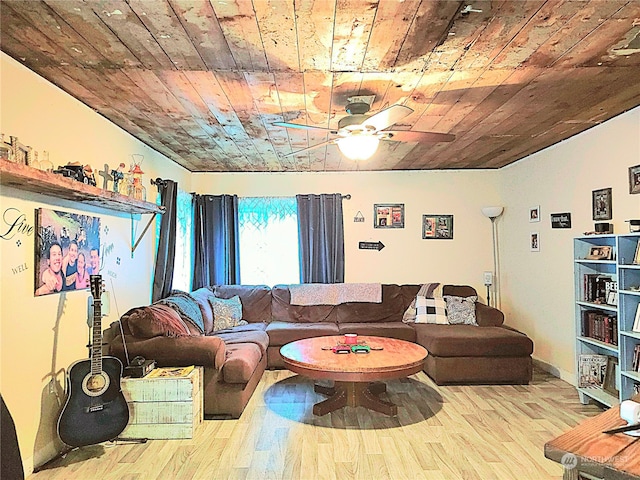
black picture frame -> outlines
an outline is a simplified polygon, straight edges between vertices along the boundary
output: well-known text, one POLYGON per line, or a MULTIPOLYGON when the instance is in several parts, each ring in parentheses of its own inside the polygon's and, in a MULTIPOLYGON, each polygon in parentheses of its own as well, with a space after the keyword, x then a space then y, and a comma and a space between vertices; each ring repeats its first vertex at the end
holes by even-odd
POLYGON ((603 188, 605 189, 594 190, 592 193, 592 202, 593 220, 599 221, 600 220, 608 220, 612 219, 612 188, 603 188))
POLYGON ((445 239, 449 240, 453 239, 454 230, 453 229, 453 221, 454 217, 453 215, 433 214, 424 214, 422 218, 422 239, 445 239))
POLYGON ((374 204, 374 228, 404 228, 404 204, 374 204))
POLYGON ((629 167, 629 194, 640 194, 640 164, 635 166, 629 167))
POLYGON ((571 212, 566 212, 564 213, 555 213, 551 214, 551 229, 566 229, 571 228, 572 224, 571 223, 571 212))

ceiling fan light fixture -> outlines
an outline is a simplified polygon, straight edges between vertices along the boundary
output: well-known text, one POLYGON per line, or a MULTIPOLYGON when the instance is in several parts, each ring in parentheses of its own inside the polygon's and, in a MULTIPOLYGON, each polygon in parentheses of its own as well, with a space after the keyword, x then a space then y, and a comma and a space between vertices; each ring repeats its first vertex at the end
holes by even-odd
POLYGON ((352 160, 366 160, 373 156, 378 149, 379 141, 378 137, 370 135, 355 135, 341 138, 337 140, 337 144, 341 152, 348 158, 352 160))

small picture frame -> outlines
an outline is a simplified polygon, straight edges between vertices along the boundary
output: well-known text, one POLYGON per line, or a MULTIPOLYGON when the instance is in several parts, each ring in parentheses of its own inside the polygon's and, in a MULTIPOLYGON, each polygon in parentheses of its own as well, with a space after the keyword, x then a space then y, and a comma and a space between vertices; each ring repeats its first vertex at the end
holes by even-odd
POLYGON ((540 250, 540 243, 539 232, 531 232, 530 235, 530 251, 533 252, 539 252, 540 250))
POLYGON ((640 194, 640 165, 635 165, 637 166, 629 167, 629 194, 640 194))
POLYGON ((633 332, 640 333, 640 303, 636 306, 636 310, 634 322, 632 326, 632 330, 633 332))
POLYGON ((594 260, 611 260, 612 256, 613 250, 611 246, 591 246, 589 252, 585 259, 594 260))
POLYGON ((594 190, 592 193, 592 200, 593 220, 608 220, 612 219, 612 188, 603 188, 605 189, 594 190))
POLYGON ((616 291, 612 291, 608 293, 608 295, 606 301, 607 304, 617 306, 618 302, 618 292, 616 291))
POLYGON ((374 204, 374 228, 404 228, 404 204, 374 204))
POLYGON ((604 391, 616 397, 616 399, 619 395, 618 380, 619 371, 619 366, 618 357, 608 356, 607 358, 606 367, 602 387, 604 391))
POLYGON ((453 215, 425 214, 422 218, 422 239, 453 239, 453 215))
POLYGON ((529 210, 529 222, 539 222, 540 220, 540 205, 532 207, 529 210))
POLYGON ((638 241, 638 243, 636 247, 636 250, 633 261, 633 264, 638 265, 640 265, 640 241, 638 241))

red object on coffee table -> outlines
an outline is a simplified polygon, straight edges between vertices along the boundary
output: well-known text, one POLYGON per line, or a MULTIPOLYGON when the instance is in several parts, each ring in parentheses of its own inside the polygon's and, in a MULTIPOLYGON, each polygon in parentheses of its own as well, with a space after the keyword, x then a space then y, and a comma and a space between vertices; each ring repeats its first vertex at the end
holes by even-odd
POLYGON ((367 355, 337 355, 322 347, 332 346, 343 341, 344 336, 327 336, 304 339, 281 346, 280 352, 286 366, 291 371, 315 380, 334 380, 334 387, 315 385, 314 390, 330 397, 314 405, 313 410, 314 415, 322 416, 345 406, 361 406, 391 416, 397 415, 397 405, 381 400, 378 395, 386 391, 386 385, 380 381, 409 376, 422 370, 424 361, 428 354, 427 350, 419 345, 406 341, 390 338, 367 336, 359 336, 358 340, 373 348, 382 346, 383 350, 373 350, 367 355))

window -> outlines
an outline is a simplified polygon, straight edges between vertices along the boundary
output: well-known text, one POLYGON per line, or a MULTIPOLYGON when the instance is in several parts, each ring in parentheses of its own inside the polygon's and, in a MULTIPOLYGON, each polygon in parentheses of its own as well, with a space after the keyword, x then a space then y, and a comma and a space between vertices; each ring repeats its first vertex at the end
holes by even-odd
POLYGON ((298 234, 297 203, 295 197, 241 197, 238 201, 240 268, 240 277, 243 284, 264 284, 270 286, 278 284, 292 284, 300 282, 300 273, 298 247, 298 234))
MULTIPOLYGON (((193 232, 192 228, 193 220, 193 199, 192 195, 178 188, 177 194, 176 211, 176 239, 174 263, 174 271, 172 287, 176 290, 191 291, 193 255, 193 232)), ((161 216, 158 216, 156 223, 156 252, 160 234, 161 216)), ((158 193, 156 203, 160 205, 160 194, 158 193)))

